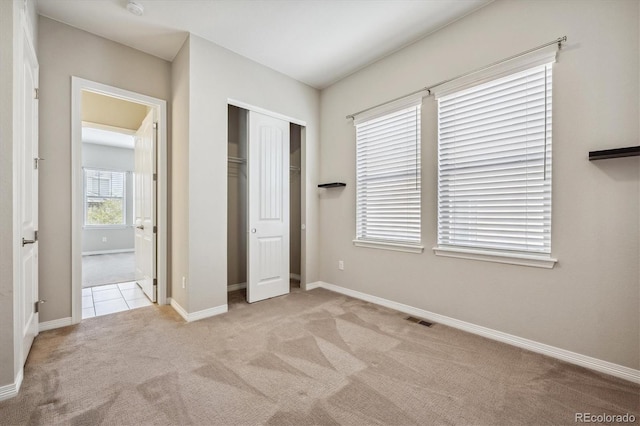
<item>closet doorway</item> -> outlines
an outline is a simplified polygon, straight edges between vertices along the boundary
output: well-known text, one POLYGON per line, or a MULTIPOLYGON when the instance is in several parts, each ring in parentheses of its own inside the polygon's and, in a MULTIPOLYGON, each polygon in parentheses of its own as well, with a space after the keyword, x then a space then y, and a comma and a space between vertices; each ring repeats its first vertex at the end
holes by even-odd
POLYGON ((246 301, 251 303, 299 290, 302 277, 302 244, 301 195, 303 175, 302 170, 303 126, 291 122, 284 118, 260 111, 249 110, 229 104, 228 110, 228 286, 230 307, 246 301))

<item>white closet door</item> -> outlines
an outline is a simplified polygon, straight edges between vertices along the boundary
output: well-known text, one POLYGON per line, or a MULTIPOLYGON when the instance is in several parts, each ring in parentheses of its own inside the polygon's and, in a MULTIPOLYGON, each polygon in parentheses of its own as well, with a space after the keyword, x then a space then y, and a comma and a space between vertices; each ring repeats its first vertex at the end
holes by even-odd
POLYGON ((248 165, 248 226, 247 299, 250 303, 289 293, 289 157, 289 123, 285 121, 250 111, 249 116, 248 165))
POLYGON ((156 183, 153 178, 155 171, 155 134, 152 110, 146 116, 136 134, 135 143, 135 216, 135 246, 136 280, 146 295, 152 302, 156 302, 157 289, 155 284, 156 268, 156 233, 154 232, 156 215, 155 210, 155 199, 156 183))
POLYGON ((17 195, 17 199, 20 207, 20 215, 22 240, 20 282, 20 292, 18 296, 23 304, 21 311, 20 329, 22 334, 22 363, 26 362, 33 341, 38 332, 39 317, 37 308, 38 292, 38 247, 37 240, 38 218, 38 103, 35 93, 38 83, 39 70, 36 56, 32 46, 23 35, 22 90, 22 106, 20 136, 23 140, 21 144, 20 164, 16 165, 20 173, 20 189, 17 195))

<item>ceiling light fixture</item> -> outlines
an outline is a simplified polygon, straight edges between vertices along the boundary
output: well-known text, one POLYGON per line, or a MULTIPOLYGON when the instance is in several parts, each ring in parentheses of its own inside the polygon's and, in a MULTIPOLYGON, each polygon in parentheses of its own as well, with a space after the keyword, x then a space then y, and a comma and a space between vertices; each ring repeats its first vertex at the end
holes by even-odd
POLYGON ((127 4, 126 9, 133 14, 137 16, 139 16, 143 15, 144 11, 144 7, 142 5, 131 0, 129 0, 127 4))

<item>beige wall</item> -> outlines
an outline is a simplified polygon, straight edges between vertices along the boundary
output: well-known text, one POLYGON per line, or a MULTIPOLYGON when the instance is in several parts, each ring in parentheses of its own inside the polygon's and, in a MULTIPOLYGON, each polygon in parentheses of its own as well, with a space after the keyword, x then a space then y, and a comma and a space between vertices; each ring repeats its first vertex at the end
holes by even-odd
MULTIPOLYGON (((226 304, 227 300, 227 119, 228 100, 233 99, 306 121, 306 140, 307 182, 307 193, 317 184, 317 161, 319 134, 319 92, 314 89, 207 41, 192 35, 189 39, 190 46, 189 71, 189 121, 188 206, 174 203, 174 209, 181 209, 180 214, 188 214, 189 232, 188 237, 189 255, 188 266, 182 265, 180 270, 173 270, 176 276, 188 276, 188 302, 183 307, 190 313, 226 304)), ((307 234, 305 272, 308 281, 315 281, 318 277, 316 262, 318 229, 316 197, 307 195, 303 212, 306 216, 307 234)))
POLYGON ((321 279, 327 282, 636 369, 640 367, 639 232, 639 159, 631 158, 588 162, 588 150, 638 145, 639 45, 638 1, 497 1, 461 20, 323 90, 321 98, 321 181, 347 181, 347 188, 321 195, 321 279), (423 102, 422 157, 423 171, 422 212, 423 255, 354 247, 355 225, 355 129, 346 115, 534 47, 563 35, 569 36, 554 68, 553 179, 553 211, 552 254, 560 260, 553 270, 434 256, 432 249, 436 244, 437 206, 437 149, 436 104, 432 97, 423 102), (339 258, 345 261, 345 271, 336 268, 339 258))
POLYGON ((40 170, 40 296, 48 301, 40 310, 40 321, 48 321, 71 316, 71 147, 71 76, 76 76, 162 99, 169 100, 171 94, 170 63, 133 49, 40 16, 39 21, 40 67, 40 156, 48 160, 40 170))
POLYGON ((82 91, 82 120, 84 121, 132 130, 138 130, 148 111, 148 107, 144 105, 135 103, 112 97, 85 91, 82 91))
POLYGON ((189 192, 189 116, 190 100, 189 91, 190 86, 189 77, 190 68, 189 37, 187 39, 171 64, 172 132, 172 140, 170 156, 171 180, 171 243, 170 247, 171 255, 171 297, 181 306, 186 307, 188 301, 186 289, 182 289, 182 276, 187 277, 189 254, 188 236, 189 232, 188 214, 189 192))

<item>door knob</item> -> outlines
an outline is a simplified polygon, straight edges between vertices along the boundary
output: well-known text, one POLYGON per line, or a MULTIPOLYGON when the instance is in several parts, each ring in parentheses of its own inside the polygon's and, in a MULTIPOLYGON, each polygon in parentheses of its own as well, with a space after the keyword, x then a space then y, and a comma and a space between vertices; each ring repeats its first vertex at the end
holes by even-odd
POLYGON ((251 231, 252 233, 256 233, 257 231, 257 229, 256 228, 252 228, 251 231))
POLYGON ((135 227, 138 229, 143 230, 144 230, 144 225, 140 225, 135 227))
POLYGON ((23 236, 22 241, 22 245, 23 247, 28 244, 33 244, 37 241, 35 239, 33 240, 26 240, 23 236))

